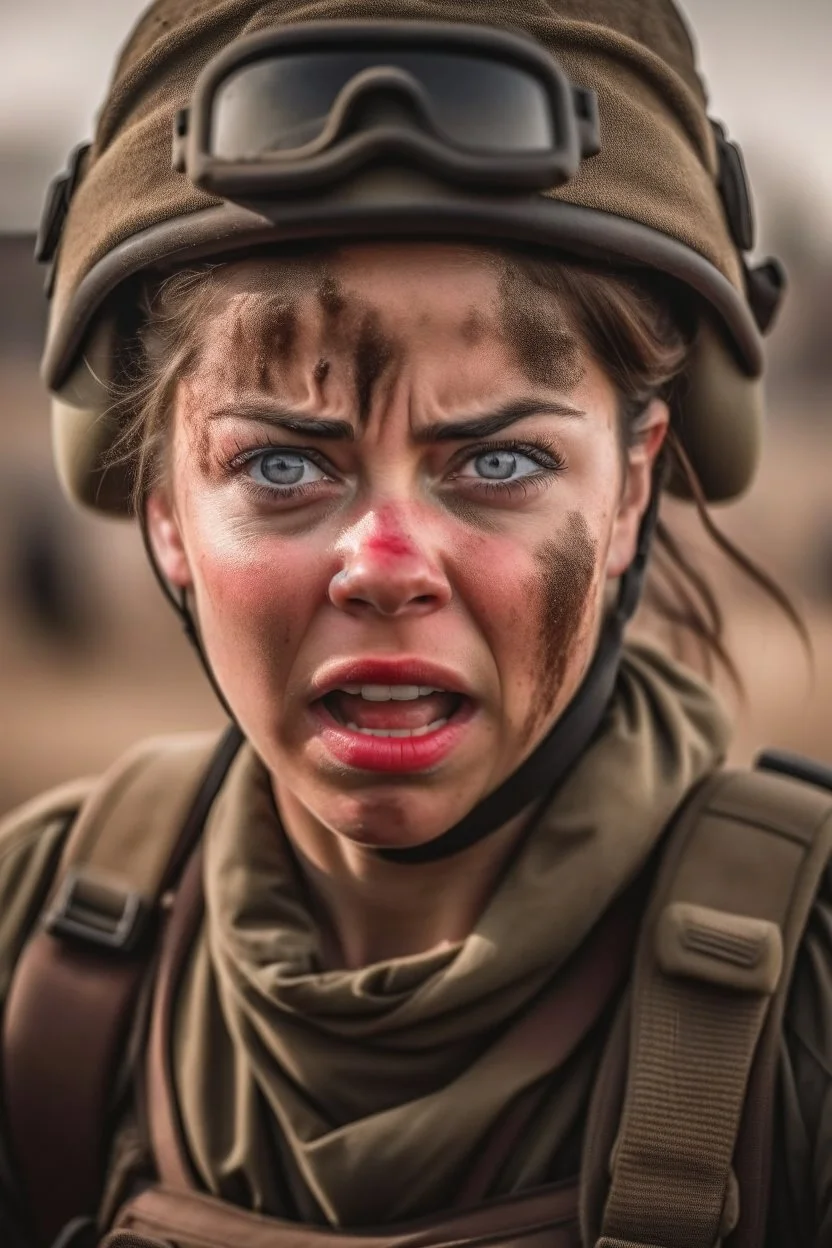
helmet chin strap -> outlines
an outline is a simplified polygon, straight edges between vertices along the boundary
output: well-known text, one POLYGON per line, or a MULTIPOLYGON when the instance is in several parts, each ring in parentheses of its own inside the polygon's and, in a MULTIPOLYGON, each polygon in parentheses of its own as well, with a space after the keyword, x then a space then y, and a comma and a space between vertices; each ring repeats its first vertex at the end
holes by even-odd
POLYGON ((164 596, 178 617, 188 640, 194 648, 211 687, 223 709, 239 733, 241 743, 244 737, 215 677, 203 648, 196 623, 188 605, 186 590, 181 590, 177 594, 166 579, 158 565, 150 540, 145 511, 142 507, 138 517, 143 544, 154 576, 164 596))
MULTIPOLYGON (((659 480, 656 472, 650 502, 641 523, 635 557, 620 582, 616 606, 604 624, 595 654, 578 691, 549 733, 514 772, 447 831, 427 843, 409 847, 374 850, 378 857, 400 864, 420 864, 438 861, 463 851, 495 832, 531 805, 551 797, 598 732, 616 683, 625 628, 640 600, 652 537, 657 523, 660 497, 659 480)), ((215 694, 234 725, 236 721, 209 664, 184 590, 178 598, 161 573, 150 543, 144 511, 139 517, 142 537, 156 580, 180 619, 188 639, 194 647, 215 694)), ((237 727, 242 742, 243 732, 237 727)))

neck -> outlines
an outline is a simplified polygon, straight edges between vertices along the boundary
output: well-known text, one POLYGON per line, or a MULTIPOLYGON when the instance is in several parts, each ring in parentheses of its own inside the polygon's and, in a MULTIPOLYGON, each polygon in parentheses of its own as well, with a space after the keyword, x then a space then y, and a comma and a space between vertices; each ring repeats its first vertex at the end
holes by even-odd
POLYGON ((275 794, 285 831, 293 847, 321 928, 324 969, 355 969, 388 960, 442 950, 468 937, 498 884, 503 870, 527 828, 530 814, 527 810, 477 844, 449 859, 412 866, 383 860, 373 850, 350 841, 320 824, 287 793, 275 794))

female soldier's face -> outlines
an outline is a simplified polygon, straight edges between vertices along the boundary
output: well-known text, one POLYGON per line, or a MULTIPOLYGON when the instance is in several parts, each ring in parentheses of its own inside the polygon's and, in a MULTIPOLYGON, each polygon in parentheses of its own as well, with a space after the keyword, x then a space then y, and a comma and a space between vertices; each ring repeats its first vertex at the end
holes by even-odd
POLYGON ((168 484, 152 493, 148 513, 152 542, 167 578, 192 592, 207 656, 237 720, 274 777, 278 798, 344 838, 370 845, 412 845, 437 837, 510 774, 549 730, 580 684, 596 643, 606 582, 629 566, 649 493, 651 464, 663 436, 667 409, 654 403, 648 433, 622 464, 615 393, 552 301, 490 255, 442 244, 351 246, 323 265, 286 272, 277 261, 249 261, 220 271, 197 366, 178 386, 168 484))

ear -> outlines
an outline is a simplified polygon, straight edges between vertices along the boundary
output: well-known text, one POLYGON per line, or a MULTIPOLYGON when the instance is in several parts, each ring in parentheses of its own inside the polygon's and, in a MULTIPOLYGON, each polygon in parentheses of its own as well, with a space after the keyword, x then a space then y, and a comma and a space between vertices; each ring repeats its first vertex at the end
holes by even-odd
POLYGON ((192 589, 193 581, 178 519, 168 491, 161 487, 152 491, 148 496, 145 507, 145 517, 149 543, 159 569, 170 584, 181 589, 192 589))
POLYGON ((655 462, 669 428, 669 408, 663 400, 653 399, 639 421, 636 439, 626 452, 623 486, 617 512, 614 520, 607 560, 607 578, 612 579, 621 576, 631 564, 636 552, 640 524, 650 500, 655 462))

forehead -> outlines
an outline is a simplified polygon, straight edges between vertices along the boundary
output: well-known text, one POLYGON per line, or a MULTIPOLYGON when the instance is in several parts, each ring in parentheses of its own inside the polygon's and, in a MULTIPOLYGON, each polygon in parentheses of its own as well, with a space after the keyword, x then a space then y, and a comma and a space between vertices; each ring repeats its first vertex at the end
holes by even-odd
POLYGON ((203 364, 221 364, 224 375, 238 367, 247 373, 255 360, 285 365, 322 352, 321 359, 349 358, 355 367, 366 367, 369 358, 375 370, 422 353, 438 363, 465 352, 479 354, 498 346, 501 357, 508 353, 527 379, 563 390, 574 388, 582 374, 580 342, 561 301, 532 281, 510 258, 496 250, 459 244, 409 243, 357 244, 303 258, 255 258, 221 267, 212 277, 210 308, 203 326, 204 342, 203 364))
POLYGON ((499 307, 503 267, 498 256, 484 250, 439 244, 359 244, 302 258, 283 257, 253 258, 219 267, 212 277, 211 323, 219 328, 244 318, 256 328, 258 315, 272 298, 292 307, 298 319, 314 320, 321 316, 331 321, 346 313, 373 308, 392 328, 405 329, 410 322, 424 323, 427 316, 455 321, 468 318, 473 305, 485 315, 493 315, 499 307))

